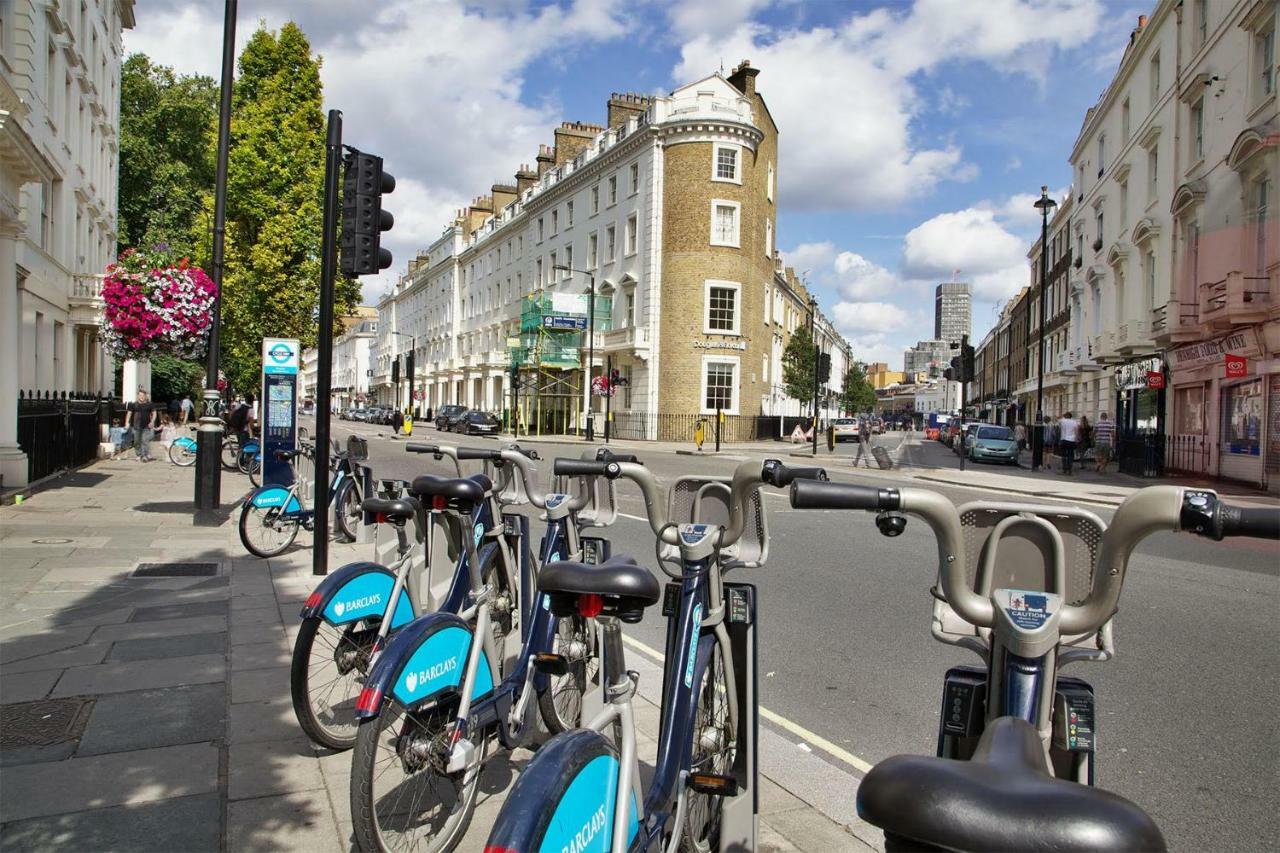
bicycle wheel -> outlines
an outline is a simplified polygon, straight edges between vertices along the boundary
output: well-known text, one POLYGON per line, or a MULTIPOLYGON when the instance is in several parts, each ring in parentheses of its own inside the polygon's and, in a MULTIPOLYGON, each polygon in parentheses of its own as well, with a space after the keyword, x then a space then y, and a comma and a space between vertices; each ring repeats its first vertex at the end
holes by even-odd
POLYGON ((222 444, 220 457, 223 467, 230 471, 238 471, 237 462, 239 455, 239 443, 234 439, 225 439, 222 444))
POLYGON ((446 773, 456 701, 444 702, 425 714, 412 714, 388 695, 377 718, 360 721, 352 759, 351 810, 357 847, 364 851, 409 851, 435 853, 453 849, 464 835, 474 811, 478 780, 488 744, 488 736, 481 735, 476 745, 480 761, 470 769, 453 774, 446 773))
POLYGON ((490 631, 493 641, 493 647, 498 658, 497 667, 502 675, 506 675, 506 662, 505 645, 507 637, 515 627, 515 617, 519 610, 519 590, 511 584, 500 562, 498 549, 491 547, 481 554, 481 579, 495 592, 490 601, 490 631))
POLYGON ((259 462, 256 461, 249 469, 249 475, 251 483, 255 488, 259 488, 261 485, 261 466, 259 462))
POLYGON ((249 553, 264 559, 277 556, 285 551, 293 542, 296 537, 300 524, 300 518, 296 515, 286 517, 279 507, 258 508, 250 502, 245 502, 238 525, 241 542, 249 553))
POLYGON ((180 467, 189 467, 195 464, 197 458, 196 447, 175 442, 170 445, 168 452, 168 457, 171 463, 180 467))
POLYGON ((348 479, 343 482, 333 500, 336 516, 336 523, 337 531, 350 541, 354 542, 357 536, 357 532, 362 519, 362 512, 358 493, 356 491, 354 482, 348 479))
POLYGON ((599 658, 595 648, 592 623, 580 615, 558 619, 552 651, 566 658, 569 670, 563 675, 550 677, 547 688, 538 693, 538 703, 542 718, 551 733, 556 734, 581 726, 582 698, 588 685, 594 680, 599 669, 599 658))
POLYGON ((236 467, 242 473, 247 474, 249 473, 257 455, 256 451, 242 451, 237 454, 236 467))
POLYGON ((314 743, 336 750, 347 750, 355 745, 358 722, 355 716, 355 705, 370 667, 370 657, 378 630, 378 620, 367 620, 343 626, 333 626, 318 616, 304 619, 293 650, 290 679, 292 704, 301 728, 314 743))
MULTIPOLYGON (((731 747, 735 734, 730 727, 724 666, 720 645, 716 643, 711 648, 710 657, 697 682, 697 705, 691 752, 690 773, 729 774, 735 758, 735 750, 731 747)), ((720 822, 723 800, 722 796, 698 793, 691 790, 687 796, 684 836, 681 842, 681 850, 703 853, 719 848, 720 822)))

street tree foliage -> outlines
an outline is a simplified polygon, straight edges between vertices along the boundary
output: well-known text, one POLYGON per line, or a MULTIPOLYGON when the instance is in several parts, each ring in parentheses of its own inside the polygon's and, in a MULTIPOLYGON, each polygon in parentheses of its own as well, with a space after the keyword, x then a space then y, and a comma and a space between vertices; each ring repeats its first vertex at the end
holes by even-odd
MULTIPOLYGON (((239 69, 234 86, 228 178, 225 261, 221 330, 222 368, 236 391, 251 390, 259 384, 262 337, 295 337, 307 348, 317 341, 325 145, 319 58, 312 55, 310 44, 300 28, 289 22, 277 34, 262 28, 254 33, 239 57, 239 69)), ((359 283, 339 277, 335 289, 335 318, 350 314, 359 299, 359 283)), ((204 198, 204 208, 212 222, 213 190, 211 185, 204 198)), ((211 233, 200 259, 211 256, 211 233)))
POLYGON ((876 400, 875 390, 867 379, 863 363, 853 362, 846 371, 843 378, 841 396, 841 406, 844 411, 850 413, 860 413, 873 411, 876 400))
POLYGON ((178 75, 170 68, 153 64, 146 55, 136 53, 128 56, 121 69, 121 103, 118 226, 118 250, 164 241, 187 255, 199 241, 197 235, 212 226, 204 217, 203 199, 214 185, 214 159, 210 156, 216 135, 218 84, 211 78, 199 75, 178 75))
POLYGON ((151 369, 151 395, 154 400, 165 401, 190 394, 194 402, 200 399, 204 371, 202 365, 167 355, 158 355, 150 359, 151 369))
POLYGON ((812 406, 814 391, 814 379, 815 361, 813 340, 809 328, 802 325, 795 329, 783 353, 783 383, 787 396, 812 406))

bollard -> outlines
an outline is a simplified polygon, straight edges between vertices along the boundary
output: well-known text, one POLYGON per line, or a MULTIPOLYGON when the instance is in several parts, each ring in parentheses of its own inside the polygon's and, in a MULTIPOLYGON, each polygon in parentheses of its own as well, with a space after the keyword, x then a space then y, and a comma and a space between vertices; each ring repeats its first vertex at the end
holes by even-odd
POLYGON ((722 409, 718 405, 716 413, 715 436, 715 451, 720 453, 721 445, 721 439, 722 425, 724 421, 724 417, 722 409))

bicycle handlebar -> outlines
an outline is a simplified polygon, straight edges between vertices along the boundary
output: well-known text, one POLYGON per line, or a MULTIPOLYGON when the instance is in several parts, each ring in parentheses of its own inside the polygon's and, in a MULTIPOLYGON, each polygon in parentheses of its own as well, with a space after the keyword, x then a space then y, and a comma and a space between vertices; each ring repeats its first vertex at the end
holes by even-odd
POLYGON ((815 479, 799 479, 791 484, 790 501, 794 509, 856 509, 874 511, 897 510, 901 501, 897 490, 844 483, 823 482, 815 479))
POLYGON ((455 476, 459 478, 463 476, 459 460, 459 448, 449 445, 412 442, 405 445, 405 452, 423 454, 434 454, 436 458, 447 457, 452 460, 455 471, 455 476))

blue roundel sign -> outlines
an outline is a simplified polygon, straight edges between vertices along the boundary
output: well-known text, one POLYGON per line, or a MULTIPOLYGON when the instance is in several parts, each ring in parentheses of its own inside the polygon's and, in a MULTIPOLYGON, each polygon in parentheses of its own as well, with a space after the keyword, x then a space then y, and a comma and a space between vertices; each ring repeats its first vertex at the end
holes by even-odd
POLYGON ((262 348, 263 372, 267 374, 297 374, 299 366, 299 341, 291 339, 278 339, 264 338, 262 348))
POLYGON ((278 342, 269 352, 269 357, 278 364, 286 363, 292 356, 292 350, 286 345, 278 342))

